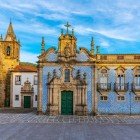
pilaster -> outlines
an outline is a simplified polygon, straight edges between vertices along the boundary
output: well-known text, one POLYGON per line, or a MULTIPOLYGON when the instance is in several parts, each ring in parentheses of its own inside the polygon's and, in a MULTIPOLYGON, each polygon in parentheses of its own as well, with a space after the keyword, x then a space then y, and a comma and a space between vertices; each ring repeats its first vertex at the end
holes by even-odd
POLYGON ((38 115, 42 114, 42 81, 43 71, 43 67, 39 62, 38 67, 38 98, 37 109, 37 113, 38 115))

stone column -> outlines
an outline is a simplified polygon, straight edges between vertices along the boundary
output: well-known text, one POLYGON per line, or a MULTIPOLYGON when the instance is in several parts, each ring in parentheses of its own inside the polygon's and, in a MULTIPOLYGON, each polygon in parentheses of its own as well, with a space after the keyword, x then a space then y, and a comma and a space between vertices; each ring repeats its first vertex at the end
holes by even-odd
POLYGON ((50 86, 49 92, 50 90, 49 95, 50 104, 48 105, 52 105, 52 87, 50 86))
POLYGON ((54 95, 54 88, 52 86, 52 91, 51 95, 52 99, 52 106, 54 104, 54 100, 53 95, 54 97, 53 93, 54 95))
POLYGON ((77 86, 77 90, 76 99, 77 97, 76 101, 77 99, 76 105, 80 104, 79 103, 78 99, 79 101, 78 96, 78 88, 77 86))
POLYGON ((83 102, 84 100, 83 104, 87 105, 86 100, 86 89, 84 85, 83 92, 84 94, 83 99, 84 97, 83 102))
POLYGON ((82 86, 81 91, 81 104, 84 105, 84 91, 83 93, 84 88, 82 86))
POLYGON ((50 86, 48 84, 47 88, 48 86, 48 90, 47 94, 48 92, 48 98, 47 96, 48 100, 48 106, 50 103, 50 86))
POLYGON ((38 97, 37 110, 37 114, 40 114, 38 115, 42 114, 42 80, 43 70, 43 66, 41 66, 40 62, 38 65, 38 97))
POLYGON ((77 86, 77 101, 79 106, 81 103, 81 94, 80 96, 81 92, 80 94, 80 88, 81 87, 77 86))

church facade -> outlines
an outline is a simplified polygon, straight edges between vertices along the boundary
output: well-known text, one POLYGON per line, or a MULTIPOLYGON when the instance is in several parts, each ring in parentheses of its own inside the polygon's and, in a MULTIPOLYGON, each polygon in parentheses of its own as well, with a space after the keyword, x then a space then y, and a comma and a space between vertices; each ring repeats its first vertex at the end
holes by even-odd
POLYGON ((41 54, 38 61, 38 107, 37 105, 38 114, 59 115, 72 115, 105 114, 140 114, 140 54, 100 54, 97 46, 95 50, 95 43, 92 37, 91 44, 91 50, 87 50, 86 48, 77 48, 77 39, 74 34, 74 31, 70 32, 68 29, 70 25, 68 23, 65 25, 67 28, 66 33, 61 32, 61 34, 58 39, 58 48, 50 48, 47 50, 45 50, 45 42, 43 37, 42 39, 41 50, 41 54))

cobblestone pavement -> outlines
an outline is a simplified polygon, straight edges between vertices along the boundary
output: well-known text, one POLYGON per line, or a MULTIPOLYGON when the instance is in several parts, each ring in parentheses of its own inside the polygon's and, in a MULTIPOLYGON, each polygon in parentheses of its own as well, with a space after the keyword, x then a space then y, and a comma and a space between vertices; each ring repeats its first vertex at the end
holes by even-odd
POLYGON ((138 116, 115 116, 117 115, 111 116, 95 116, 97 117, 91 116, 54 116, 38 115, 34 114, 36 113, 30 112, 32 113, 20 114, 22 113, 17 114, 11 113, 0 113, 0 124, 13 123, 90 123, 107 124, 140 124, 140 115, 138 116))

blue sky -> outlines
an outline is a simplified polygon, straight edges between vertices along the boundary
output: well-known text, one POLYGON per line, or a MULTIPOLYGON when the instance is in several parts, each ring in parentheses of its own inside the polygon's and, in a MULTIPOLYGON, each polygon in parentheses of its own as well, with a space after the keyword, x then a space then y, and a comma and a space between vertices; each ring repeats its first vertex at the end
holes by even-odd
POLYGON ((78 40, 76 45, 79 47, 84 47, 90 50, 90 45, 91 37, 94 36, 95 45, 100 47, 100 52, 103 53, 140 53, 140 0, 38 0, 4 0, 0 0, 0 34, 5 35, 10 19, 11 18, 16 35, 20 39, 22 47, 21 48, 21 61, 33 62, 37 61, 37 57, 40 53, 41 36, 45 36, 46 49, 52 46, 58 47, 57 46, 61 28, 64 28, 64 24, 69 21, 75 31, 75 34, 78 40))

